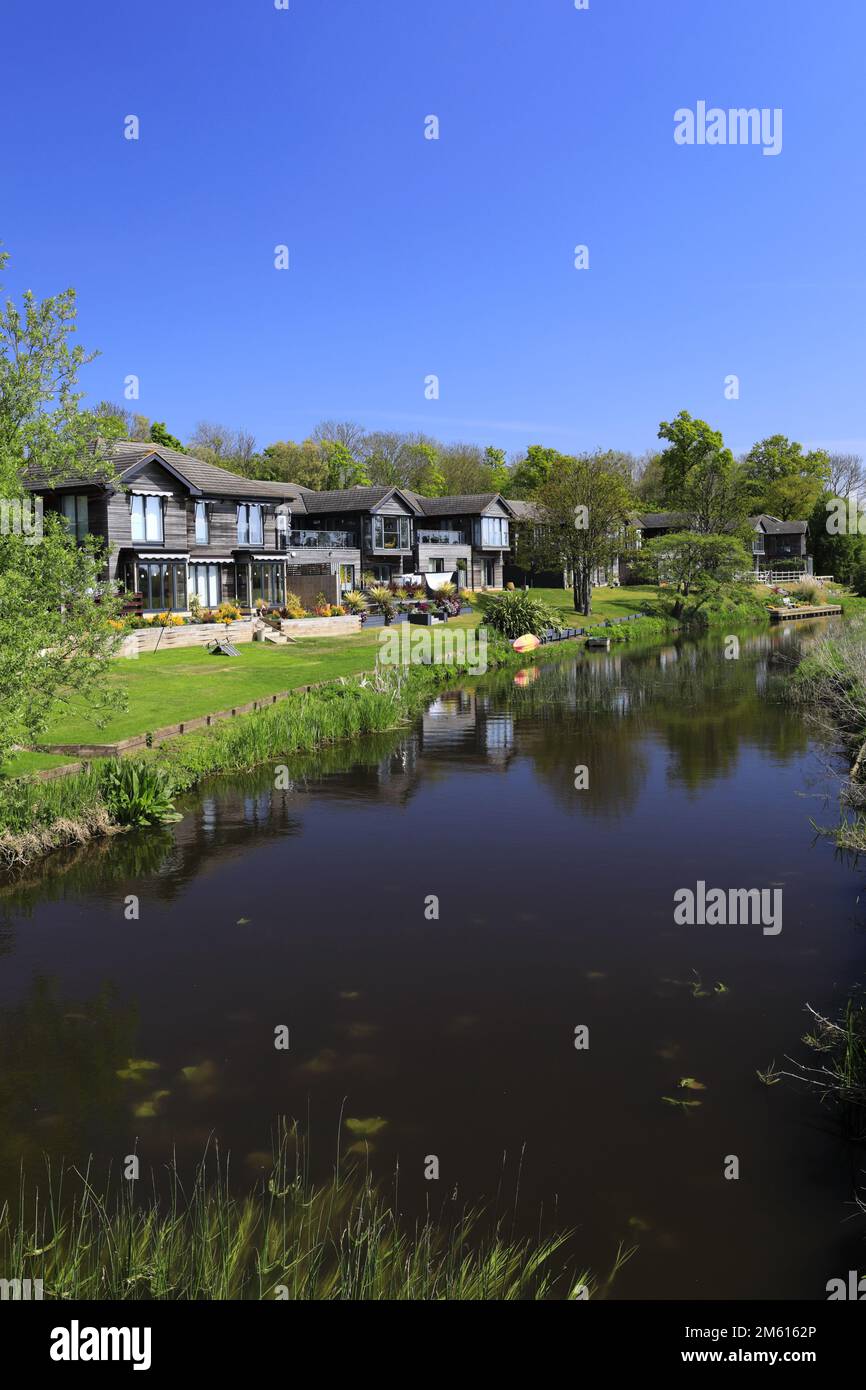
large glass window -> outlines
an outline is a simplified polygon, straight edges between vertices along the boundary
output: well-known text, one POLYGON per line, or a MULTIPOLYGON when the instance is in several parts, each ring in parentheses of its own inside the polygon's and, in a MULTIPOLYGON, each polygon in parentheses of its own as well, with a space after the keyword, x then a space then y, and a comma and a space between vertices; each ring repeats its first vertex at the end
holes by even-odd
POLYGON ((61 497, 61 512, 68 530, 79 542, 83 541, 88 533, 88 499, 86 495, 66 494, 61 497))
POLYGON ((355 566, 350 564, 341 564, 339 568, 340 586, 341 593, 349 592, 355 588, 355 566))
POLYGON ((238 504, 237 535, 239 545, 263 545, 263 529, 262 506, 258 504, 238 504))
POLYGON ((137 567, 137 589, 142 595, 144 609, 155 611, 185 611, 187 606, 186 563, 158 562, 140 562, 137 567))
POLYGON ((394 549, 407 550, 411 548, 410 518, 406 517, 390 516, 374 516, 372 520, 373 548, 378 550, 385 549, 394 549))
POLYGON ((221 587, 221 573, 219 564, 190 564, 190 579, 192 592, 196 594, 202 607, 209 608, 217 608, 222 600, 221 587))
POLYGON ((198 499, 195 503, 195 538, 196 544, 205 545, 209 544, 209 523, 207 503, 198 499))
POLYGON ((257 561, 252 564, 252 602, 253 606, 260 601, 270 605, 282 605, 285 601, 285 592, 283 576, 283 565, 277 562, 257 561))
POLYGON ((475 521, 475 532, 476 544, 490 548, 507 548, 509 544, 509 527, 507 519, 494 517, 483 517, 475 521))
POLYGON ((133 494, 130 499, 132 541, 138 543, 163 543, 163 499, 154 495, 133 494))

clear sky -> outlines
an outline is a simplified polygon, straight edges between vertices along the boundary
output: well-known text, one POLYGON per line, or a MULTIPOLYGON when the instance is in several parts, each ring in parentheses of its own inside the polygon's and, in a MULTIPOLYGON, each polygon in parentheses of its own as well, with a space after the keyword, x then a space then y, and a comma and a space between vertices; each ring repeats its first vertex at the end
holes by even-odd
POLYGON ((84 374, 89 399, 121 399, 127 374, 141 378, 139 410, 185 438, 200 418, 250 430, 260 443, 306 436, 321 417, 357 419, 370 428, 409 429, 517 450, 534 441, 568 449, 653 446, 659 422, 684 408, 713 422, 737 451, 769 433, 866 452, 864 409, 866 104, 863 99, 866 7, 862 0, 590 0, 586 11, 569 0, 290 0, 287 12, 266 0, 2 0, 0 238, 13 256, 5 286, 47 294, 71 284, 79 291, 80 339, 103 354, 84 374), (783 151, 767 157, 759 146, 676 145, 674 112, 701 102, 714 106, 783 109, 783 151), (290 247, 289 271, 273 268, 277 244, 290 247), (574 269, 575 245, 589 246, 589 270, 574 269), (440 377, 440 400, 425 400, 427 375, 440 377), (740 377, 740 400, 725 400, 727 375, 740 377), (128 114, 140 119, 140 139, 123 138, 128 114), (440 120, 439 141, 423 138, 429 114, 440 120))

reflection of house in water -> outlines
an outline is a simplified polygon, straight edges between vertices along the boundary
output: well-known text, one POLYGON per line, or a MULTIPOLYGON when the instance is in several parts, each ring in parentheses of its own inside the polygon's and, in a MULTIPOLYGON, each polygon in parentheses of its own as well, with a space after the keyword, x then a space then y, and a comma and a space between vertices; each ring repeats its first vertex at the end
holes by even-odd
POLYGON ((469 690, 462 690, 438 697, 421 718, 421 746, 425 757, 447 762, 454 758, 464 767, 467 758, 481 758, 487 766, 506 766, 512 755, 514 743, 514 724, 511 715, 496 709, 492 697, 469 690))

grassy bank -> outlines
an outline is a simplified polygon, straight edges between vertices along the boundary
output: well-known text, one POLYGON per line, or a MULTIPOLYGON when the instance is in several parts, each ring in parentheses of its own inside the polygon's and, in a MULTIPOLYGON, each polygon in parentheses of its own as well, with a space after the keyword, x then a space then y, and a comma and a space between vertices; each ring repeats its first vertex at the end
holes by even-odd
MULTIPOLYGON (((40 1186, 24 1174, 18 1201, 0 1210, 0 1265, 6 1278, 42 1280, 45 1299, 126 1300, 516 1300, 597 1296, 606 1290, 585 1272, 567 1269, 564 1256, 568 1233, 523 1242, 511 1235, 511 1220, 449 1203, 447 1223, 428 1219, 407 1229, 393 1202, 384 1198, 365 1173, 350 1169, 320 1187, 310 1183, 289 1134, 280 1141, 269 1177, 245 1198, 234 1197, 228 1185, 228 1164, 204 1159, 188 1187, 173 1167, 165 1180, 153 1175, 145 1182, 128 1181, 118 1174, 99 1185, 91 1171, 47 1174, 40 1186)), ((620 1252, 614 1273, 628 1255, 620 1252)))
MULTIPOLYGON (((444 664, 381 669, 350 680, 344 677, 317 690, 300 692, 259 712, 218 723, 207 730, 170 741, 120 764, 108 759, 77 773, 50 782, 19 778, 0 781, 0 864, 19 867, 56 848, 76 844, 130 824, 158 823, 166 796, 189 789, 204 777, 218 773, 244 771, 264 763, 395 728, 421 710, 439 687, 455 683, 466 675, 466 667, 444 664), (124 770, 123 786, 117 786, 119 770, 124 770), (140 787, 130 787, 131 778, 140 778, 140 787)), ((488 669, 527 663, 502 640, 490 640, 487 651, 488 669)), ((574 645, 565 643, 559 650, 573 657, 574 645)))

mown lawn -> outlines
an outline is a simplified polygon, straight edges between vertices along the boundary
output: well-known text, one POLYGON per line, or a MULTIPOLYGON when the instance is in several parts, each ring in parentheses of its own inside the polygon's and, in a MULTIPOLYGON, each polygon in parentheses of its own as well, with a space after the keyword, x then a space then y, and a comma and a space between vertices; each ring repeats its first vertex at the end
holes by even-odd
MULTIPOLYGON (((597 588, 593 591, 592 616, 597 620, 625 616, 646 610, 652 612, 657 601, 657 592, 654 586, 624 586, 619 588, 597 588)), ((568 626, 584 626, 581 616, 575 614, 571 590, 537 588, 532 590, 533 594, 542 598, 559 613, 568 626)))
MULTIPOLYGON (((348 637, 309 637, 285 646, 254 643, 239 644, 237 657, 213 656, 204 648, 184 648, 112 662, 110 682, 126 691, 127 707, 99 728, 88 712, 86 702, 73 702, 39 739, 40 744, 108 743, 218 711, 299 686, 360 673, 374 668, 381 628, 372 628, 348 637)), ((475 624, 474 615, 451 620, 449 626, 475 624)), ((14 772, 35 770, 34 764, 22 769, 16 758, 14 772)), ((23 759, 33 759, 47 755, 22 754, 23 759)))

